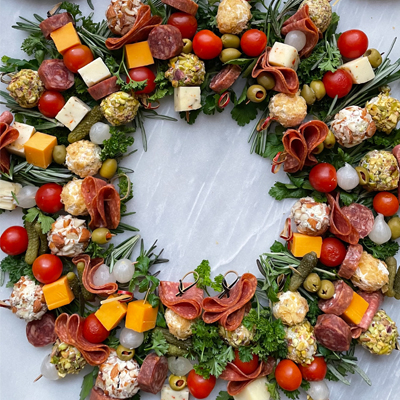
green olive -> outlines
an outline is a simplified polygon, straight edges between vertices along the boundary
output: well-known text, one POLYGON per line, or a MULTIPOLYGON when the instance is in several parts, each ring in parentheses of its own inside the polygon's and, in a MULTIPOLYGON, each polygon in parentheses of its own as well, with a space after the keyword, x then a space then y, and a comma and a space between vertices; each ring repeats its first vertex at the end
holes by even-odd
POLYGON ((364 56, 368 57, 368 59, 373 69, 374 68, 378 68, 382 63, 382 57, 378 50, 374 49, 368 49, 364 55, 364 56))
POLYGON ((184 38, 183 41, 184 44, 182 52, 186 54, 191 53, 193 48, 192 40, 184 38))
POLYGON ((394 240, 398 239, 400 236, 400 218, 396 216, 396 217, 391 218, 388 222, 388 224, 391 230, 391 239, 394 240))
POLYGON ((117 348, 116 350, 118 358, 123 361, 127 361, 131 360, 134 356, 135 352, 135 349, 129 349, 125 347, 120 344, 117 348))
POLYGON ((313 151, 312 149, 312 153, 315 154, 320 154, 324 149, 324 145, 325 144, 321 143, 315 148, 314 149, 313 151))
POLYGON ((363 186, 368 184, 369 180, 369 174, 366 168, 359 166, 355 168, 358 174, 360 186, 361 185, 363 186))
POLYGON ((66 155, 66 146, 64 145, 58 145, 56 146, 55 146, 52 153, 54 162, 61 165, 65 163, 66 155))
POLYGON ((231 34, 223 34, 221 38, 223 45, 224 48, 239 48, 240 44, 240 39, 238 36, 231 34))
POLYGON ((172 389, 176 391, 179 391, 183 389, 187 386, 187 380, 186 376, 182 376, 170 375, 169 379, 169 383, 172 389))
POLYGON ((248 88, 247 93, 247 98, 251 101, 257 103, 259 103, 263 101, 266 97, 266 90, 263 86, 259 85, 253 85, 248 88))
POLYGON ((92 241, 98 244, 102 245, 107 243, 112 239, 112 235, 109 230, 110 229, 104 228, 96 228, 92 233, 92 238, 91 236, 92 241))
POLYGON ((257 83, 262 86, 267 90, 272 90, 275 86, 275 79, 271 73, 265 72, 263 72, 259 74, 257 78, 257 83))
POLYGON ((328 149, 332 149, 335 145, 336 143, 336 139, 332 131, 330 129, 328 133, 328 134, 323 143, 324 143, 324 147, 328 149))
POLYGON ((321 284, 321 280, 318 274, 314 273, 310 273, 312 274, 309 274, 303 283, 303 287, 309 292, 313 293, 317 292, 320 288, 321 284))
POLYGON ((76 265, 77 269, 79 269, 83 270, 85 267, 85 263, 81 261, 82 262, 78 262, 76 265))
POLYGON ((221 62, 225 63, 232 60, 239 58, 241 56, 241 52, 238 50, 234 48, 227 48, 222 50, 219 56, 221 62))
POLYGON ((316 96, 313 90, 307 85, 303 85, 303 87, 300 94, 306 101, 307 105, 312 105, 314 104, 316 100, 316 96))
POLYGON ((108 159, 103 162, 102 167, 101 167, 99 172, 100 176, 101 176, 107 179, 111 179, 115 174, 117 170, 118 166, 117 161, 114 159, 108 159))
POLYGON ((311 82, 310 87, 314 92, 316 96, 316 98, 319 102, 326 94, 326 90, 324 85, 322 81, 318 80, 311 82))
POLYGON ((335 288, 332 282, 328 280, 322 280, 321 283, 320 287, 317 293, 320 298, 323 299, 328 299, 332 298, 335 292, 335 288))

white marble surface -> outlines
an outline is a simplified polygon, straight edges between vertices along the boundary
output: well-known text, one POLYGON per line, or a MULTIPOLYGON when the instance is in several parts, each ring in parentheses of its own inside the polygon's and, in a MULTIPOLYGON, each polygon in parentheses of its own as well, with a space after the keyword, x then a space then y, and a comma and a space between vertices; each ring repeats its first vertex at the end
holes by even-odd
MULTIPOLYGON (((255 260, 277 238, 292 201, 276 203, 267 194, 275 179, 283 179, 283 173, 273 177, 270 171, 270 161, 249 154, 248 135, 251 125, 240 129, 227 113, 212 117, 202 115, 193 127, 181 122, 146 121, 149 152, 143 153, 139 132, 135 135, 137 151, 125 164, 135 170, 133 177, 135 195, 129 210, 137 212, 127 221, 139 228, 147 246, 157 239, 160 248, 164 248, 164 256, 170 259, 170 263, 162 265, 162 279, 174 279, 197 266, 204 258, 209 260, 215 274, 231 269, 241 272, 249 271, 257 274, 255 260)), ((83 374, 69 377, 55 383, 45 379, 32 383, 38 375, 41 361, 49 352, 49 348, 35 349, 26 341, 24 322, 2 308, 0 312, 0 400, 69 400, 78 399, 83 374)), ((340 30, 359 28, 367 33, 371 46, 386 52, 393 38, 400 33, 400 2, 396 0, 341 0, 334 9, 341 15, 340 30)), ((351 377, 351 387, 329 383, 332 400, 360 399, 365 400, 392 400, 400 398, 400 352, 395 352, 389 357, 374 357, 360 349, 357 353, 362 367, 374 382, 369 388, 358 375, 351 377)), ((10 28, 20 15, 30 18, 33 12, 43 15, 54 4, 55 0, 1 0, 2 23, 0 37, 0 55, 21 57, 20 45, 25 35, 10 28)), ((20 212, 0 215, 0 233, 10 225, 22 225, 20 212)), ((387 299, 384 307, 400 326, 400 303, 387 299)), ((94 0, 97 20, 101 18, 108 4, 108 0, 94 0)), ((160 113, 174 115, 172 101, 163 101, 160 113)), ((219 390, 225 390, 225 383, 220 382, 209 398, 214 400, 219 390)), ((1 287, 0 299, 8 298, 11 290, 1 287)), ((400 57, 400 42, 391 57, 400 57)), ((83 9, 88 10, 86 0, 80 0, 83 9)), ((147 400, 159 396, 143 395, 142 399, 147 400)), ((394 92, 400 97, 399 85, 394 92)))

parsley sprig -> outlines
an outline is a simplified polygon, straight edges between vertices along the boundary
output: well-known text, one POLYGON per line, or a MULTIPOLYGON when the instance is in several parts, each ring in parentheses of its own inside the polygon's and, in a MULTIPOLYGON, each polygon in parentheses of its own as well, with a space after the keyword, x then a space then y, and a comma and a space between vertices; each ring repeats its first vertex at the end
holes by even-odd
POLYGON ((223 288, 222 287, 223 275, 221 274, 217 275, 213 281, 210 276, 211 274, 211 268, 208 260, 203 260, 199 266, 195 270, 199 276, 199 280, 197 284, 197 287, 206 291, 207 294, 209 295, 207 288, 210 287, 217 292, 221 292, 223 288))
POLYGON ((11 287, 23 276, 27 276, 34 281, 36 281, 33 275, 32 271, 32 267, 25 262, 24 255, 19 255, 17 256, 7 256, 0 261, 0 268, 1 272, 0 281, 0 287, 4 284, 5 277, 5 273, 8 273, 8 282, 5 287, 11 287))
POLYGON ((35 208, 30 208, 24 216, 24 220, 25 220, 32 223, 37 220, 40 223, 42 231, 45 234, 50 231, 51 227, 51 226, 55 221, 55 219, 51 217, 46 215, 41 211, 38 208, 34 207, 35 208))
POLYGON ((103 142, 103 148, 100 155, 101 160, 104 161, 107 159, 111 159, 120 158, 132 154, 132 153, 125 154, 130 146, 134 144, 134 138, 128 134, 135 132, 135 128, 126 126, 120 127, 111 126, 110 131, 111 137, 103 142))

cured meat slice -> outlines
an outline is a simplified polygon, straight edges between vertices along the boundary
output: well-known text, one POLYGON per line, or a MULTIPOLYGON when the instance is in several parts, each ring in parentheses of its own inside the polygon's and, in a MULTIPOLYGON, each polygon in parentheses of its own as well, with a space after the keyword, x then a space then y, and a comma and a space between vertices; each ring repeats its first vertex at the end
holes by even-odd
POLYGON ((312 166, 317 164, 318 162, 314 155, 313 156, 313 151, 325 140, 329 132, 329 128, 324 122, 317 120, 312 120, 300 126, 299 130, 303 136, 307 144, 307 156, 305 162, 305 166, 312 166))
POLYGON ((283 136, 282 141, 286 154, 284 166, 284 171, 288 173, 294 173, 301 170, 304 166, 307 155, 307 144, 303 135, 298 131, 294 129, 288 129, 283 136))
MULTIPOLYGON (((10 157, 8 152, 5 147, 17 140, 19 136, 18 130, 10 126, 5 122, 0 122, 0 171, 4 173, 9 173, 10 165, 10 157)), ((9 117, 7 113, 2 119, 9 121, 9 117)), ((2 115, 3 116, 4 112, 2 115)))
POLYGON ((102 389, 95 387, 93 387, 90 394, 89 400, 111 400, 115 399, 105 394, 102 389))
POLYGON ((309 15, 309 7, 306 3, 306 5, 298 10, 293 16, 286 20, 282 27, 281 34, 286 35, 292 31, 300 31, 304 33, 306 37, 306 43, 303 49, 299 53, 299 57, 309 57, 320 39, 322 38, 322 34, 316 26, 311 19, 309 15))
POLYGON ((339 317, 333 314, 323 314, 317 317, 317 322, 314 328, 314 333, 317 340, 322 345, 330 350, 335 351, 340 351, 340 352, 349 350, 352 338, 352 334, 349 325, 343 320, 339 317))
MULTIPOLYGON (((161 281, 159 288, 159 296, 162 303, 183 318, 190 320, 197 318, 201 315, 202 311, 203 291, 195 286, 185 292, 182 296, 178 297, 176 295, 178 292, 179 283, 166 281, 161 281)), ((184 283, 184 288, 188 287, 191 283, 184 283)))
POLYGON ((154 353, 150 353, 145 358, 140 370, 138 377, 138 384, 141 390, 154 394, 160 392, 167 376, 168 372, 168 359, 164 356, 158 356, 154 353))
POLYGON ((118 284, 111 282, 101 286, 94 285, 94 275, 97 270, 104 262, 103 258, 98 258, 90 259, 90 256, 86 254, 82 254, 75 257, 71 260, 75 265, 80 262, 84 262, 85 266, 84 271, 82 277, 82 282, 84 286, 88 291, 97 295, 103 296, 107 296, 115 293, 118 289, 118 284))
POLYGON ((117 77, 114 76, 107 79, 93 86, 88 88, 88 91, 94 100, 99 100, 107 96, 120 90, 120 85, 117 84, 117 77))
POLYGON ((361 204, 353 203, 348 206, 343 207, 342 210, 343 214, 348 218, 351 224, 355 227, 359 234, 360 238, 365 238, 372 230, 374 223, 374 216, 371 210, 367 207, 361 204))
POLYGON ((239 77, 241 72, 240 66, 231 64, 226 66, 217 74, 213 77, 211 81, 209 86, 214 92, 218 93, 222 93, 231 87, 239 77))
POLYGON ((333 297, 329 299, 325 300, 320 299, 318 303, 318 307, 326 314, 333 314, 338 316, 342 315, 349 306, 353 298, 353 289, 349 286, 342 280, 334 281, 335 292, 333 297))
POLYGON ((177 27, 170 25, 159 25, 153 29, 150 33, 148 37, 148 43, 153 57, 157 59, 166 60, 170 59, 178 55, 182 52, 183 48, 183 41, 182 36, 180 31, 177 27))
POLYGON ((197 12, 198 8, 198 4, 191 0, 162 0, 163 3, 183 12, 195 16, 197 12))
POLYGON ((56 14, 42 21, 39 25, 40 28, 45 38, 49 40, 51 38, 50 34, 54 31, 58 29, 71 22, 75 25, 75 22, 71 14, 66 12, 58 14, 56 14))
POLYGON ((13 120, 13 114, 11 112, 7 111, 3 111, 1 115, 0 116, 0 123, 5 123, 9 125, 11 125, 11 124, 13 120))
POLYGON ((256 64, 253 69, 252 73, 252 77, 255 78, 263 72, 268 72, 273 75, 275 81, 275 85, 273 89, 275 91, 288 94, 296 94, 299 89, 299 82, 297 74, 293 69, 289 68, 273 66, 270 65, 268 60, 271 49, 269 46, 266 50, 258 59, 256 64))
POLYGON ((230 296, 221 299, 217 296, 205 298, 202 305, 204 310, 203 317, 204 322, 209 323, 219 322, 227 331, 232 331, 239 327, 244 317, 248 304, 254 295, 257 287, 257 279, 253 274, 245 273, 230 291, 230 296))
MULTIPOLYGON (((392 152, 395 157, 396 157, 398 164, 400 164, 400 145, 397 145, 393 148, 392 152)), ((399 184, 398 191, 398 197, 400 200, 400 186, 399 184)))
POLYGON ((352 224, 340 208, 339 201, 339 192, 335 198, 331 194, 327 194, 328 202, 331 208, 330 221, 330 232, 336 236, 340 239, 351 244, 357 244, 359 240, 359 234, 356 228, 352 224))
POLYGON ((54 329, 55 327, 55 318, 52 313, 47 313, 39 320, 30 321, 26 327, 26 332, 27 340, 35 347, 43 347, 47 345, 52 344, 56 341, 57 337, 54 329))
POLYGON ((44 60, 40 66, 38 72, 39 76, 47 90, 64 91, 70 88, 74 85, 74 74, 68 70, 63 61, 58 59, 50 59, 48 60, 44 60))
POLYGON ((354 274, 357 269, 363 250, 362 245, 358 244, 354 245, 349 245, 345 258, 342 263, 338 271, 339 276, 346 279, 350 279, 354 274))

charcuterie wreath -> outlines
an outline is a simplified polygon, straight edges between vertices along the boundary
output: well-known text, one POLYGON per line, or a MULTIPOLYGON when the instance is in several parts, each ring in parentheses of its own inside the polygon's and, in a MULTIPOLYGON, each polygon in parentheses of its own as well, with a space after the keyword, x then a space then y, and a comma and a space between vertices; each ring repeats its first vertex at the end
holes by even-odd
POLYGON ((111 0, 104 21, 93 22, 93 14, 83 15, 78 5, 67 2, 57 4, 46 16, 20 17, 13 28, 28 32, 21 46, 30 60, 2 57, 3 104, 11 110, 0 115, 0 211, 23 208, 23 226, 9 226, 0 237, 1 250, 7 255, 1 262, 2 284, 7 276, 11 294, 0 305, 26 322, 27 341, 35 347, 49 346, 49 354, 38 368, 39 378, 55 380, 95 367, 84 375, 80 400, 138 399, 143 391, 163 400, 215 397, 219 400, 262 400, 298 397, 303 389, 311 400, 335 399, 334 393, 329 396, 328 379, 349 384, 349 374, 357 373, 371 385, 353 353, 358 345, 378 357, 396 353, 398 329, 383 307, 385 297, 400 299, 400 273, 394 257, 399 248, 400 226, 398 194, 400 153, 400 101, 391 96, 389 84, 400 78, 400 60, 390 60, 391 47, 378 50, 368 47, 368 37, 358 29, 336 32, 339 18, 327 0, 248 1, 240 0, 205 1, 179 0, 111 0), (148 149, 145 130, 146 119, 177 120, 156 111, 165 96, 173 96, 175 111, 191 125, 201 112, 208 115, 229 111, 241 127, 260 117, 248 136, 252 152, 272 160, 272 174, 283 168, 291 183, 276 182, 269 193, 274 199, 295 198, 279 240, 255 262, 251 272, 240 275, 233 270, 211 278, 208 260, 174 281, 159 281, 157 264, 168 262, 154 244, 148 249, 133 227, 123 222, 132 195, 131 170, 118 165, 122 158, 128 156, 134 130, 141 130, 144 150, 148 149), (218 378, 227 382, 226 391, 210 395, 218 378), (133 234, 117 246, 115 236, 128 230, 133 234), (140 242, 140 254, 134 262, 130 259, 133 249, 140 242), (235 81, 242 81, 243 90, 235 91, 235 81))

